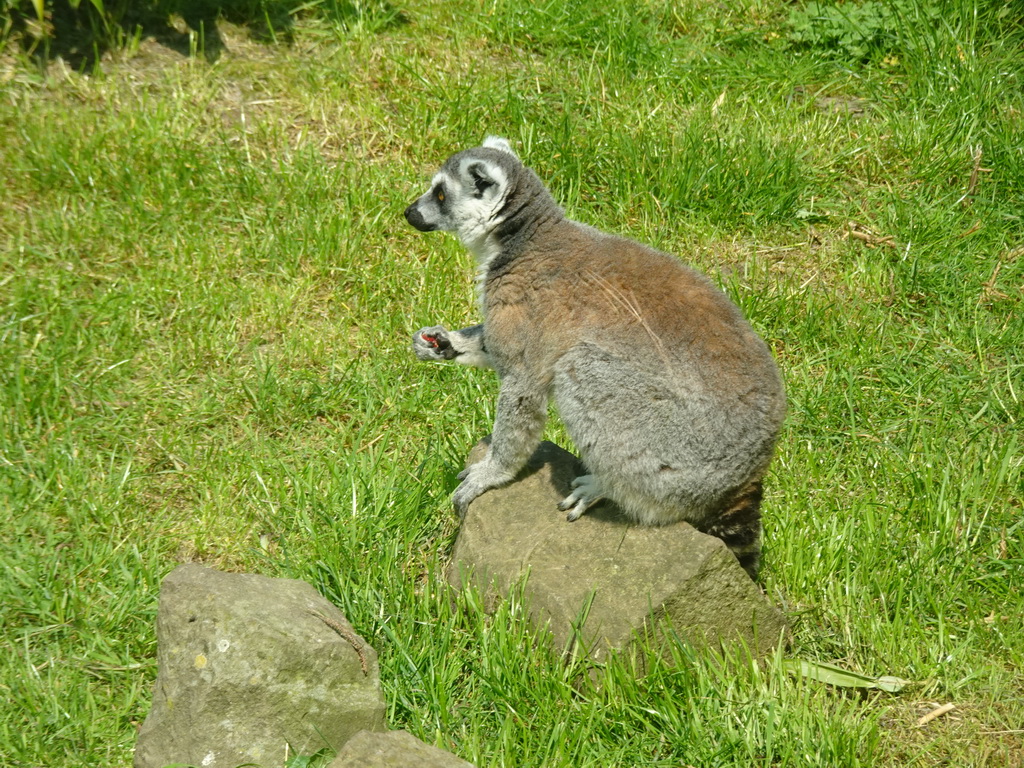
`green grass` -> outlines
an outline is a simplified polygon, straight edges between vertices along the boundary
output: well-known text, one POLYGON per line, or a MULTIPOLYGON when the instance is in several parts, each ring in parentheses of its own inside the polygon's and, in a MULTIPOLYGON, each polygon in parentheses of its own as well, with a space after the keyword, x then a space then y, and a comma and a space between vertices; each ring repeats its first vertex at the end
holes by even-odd
MULTIPOLYGON (((793 31, 791 5, 773 0, 629 4, 448 1, 389 9, 385 23, 328 13, 297 18, 286 42, 261 42, 244 27, 220 24, 228 50, 214 63, 184 57, 151 41, 108 56, 94 76, 34 67, 10 46, 0 58, 0 507, 6 521, 0 547, 0 766, 128 765, 155 674, 154 622, 160 578, 182 561, 308 580, 339 605, 380 654, 390 722, 482 766, 1019 766, 1024 764, 1024 175, 1024 18, 1016 4, 994 0, 895 2, 898 27, 873 38, 871 53, 793 31), (400 214, 444 158, 490 133, 509 136, 574 217, 672 250, 722 283, 773 347, 786 377, 791 410, 767 489, 764 588, 794 622, 793 647, 760 668, 679 648, 677 662, 636 680, 624 659, 593 671, 531 633, 516 599, 486 617, 473 594, 450 599, 441 577, 457 528, 448 499, 466 451, 489 428, 496 386, 490 373, 415 363, 408 334, 423 325, 473 323, 475 307, 469 258, 453 240, 412 232, 400 214), (832 662, 859 672, 914 680, 901 694, 856 694, 785 674, 783 657, 832 662), (917 717, 946 701, 957 709, 919 729, 917 717)), ((555 422, 547 436, 566 443, 555 422)))

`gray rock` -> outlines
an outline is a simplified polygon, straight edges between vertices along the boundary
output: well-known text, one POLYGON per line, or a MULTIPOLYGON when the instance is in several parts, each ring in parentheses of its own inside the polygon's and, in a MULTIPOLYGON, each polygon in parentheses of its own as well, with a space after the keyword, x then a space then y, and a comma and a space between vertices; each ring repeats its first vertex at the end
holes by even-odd
MULTIPOLYGON (((641 636, 653 642, 667 659, 673 632, 695 646, 744 646, 757 658, 768 654, 789 635, 783 614, 769 603, 722 542, 683 523, 662 527, 642 527, 628 521, 610 502, 605 502, 569 524, 556 505, 569 491, 571 482, 582 470, 577 458, 547 441, 539 447, 526 470, 509 486, 489 491, 472 503, 459 531, 448 579, 457 588, 470 582, 486 596, 488 605, 526 579, 523 597, 537 626, 547 623, 559 648, 579 642, 594 661, 603 661, 611 649, 633 653, 641 636)), ((479 459, 487 446, 481 442, 470 455, 469 464, 479 459)), ((642 671, 645 659, 637 656, 642 671)))
POLYGON ((448 752, 425 743, 405 731, 398 730, 386 733, 377 733, 366 731, 356 734, 348 741, 328 768, 408 768, 413 765, 417 768, 475 768, 472 764, 465 761, 448 752))
POLYGON ((376 652, 357 635, 341 612, 305 582, 246 574, 230 574, 192 564, 179 566, 162 581, 157 621, 158 671, 152 708, 139 733, 134 762, 135 768, 155 768, 178 762, 209 768, 234 768, 239 765, 283 766, 287 755, 312 754, 326 747, 337 750, 360 729, 384 730, 384 708, 376 652))

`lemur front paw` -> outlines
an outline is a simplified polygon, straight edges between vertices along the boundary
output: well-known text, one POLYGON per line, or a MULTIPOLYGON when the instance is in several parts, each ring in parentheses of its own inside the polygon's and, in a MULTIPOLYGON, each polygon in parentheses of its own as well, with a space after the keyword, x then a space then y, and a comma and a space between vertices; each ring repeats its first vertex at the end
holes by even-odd
POLYGON ((454 506, 460 517, 464 518, 471 503, 486 492, 505 485, 514 477, 514 473, 508 471, 502 468, 487 457, 476 463, 459 473, 458 478, 461 482, 454 492, 453 497, 454 506))
POLYGON ((488 489, 480 483, 472 478, 471 473, 472 467, 462 471, 458 476, 458 480, 462 481, 453 494, 453 504, 460 518, 465 518, 469 506, 473 501, 484 493, 488 489))
POLYGON ((442 326, 434 326, 420 329, 413 336, 413 350, 418 359, 425 361, 452 360, 457 354, 451 343, 448 331, 442 326))

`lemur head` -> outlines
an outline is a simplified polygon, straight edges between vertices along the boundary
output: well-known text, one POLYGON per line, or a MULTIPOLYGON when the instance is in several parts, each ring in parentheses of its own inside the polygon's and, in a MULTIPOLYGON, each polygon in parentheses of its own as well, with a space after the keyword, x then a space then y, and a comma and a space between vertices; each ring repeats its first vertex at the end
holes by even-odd
POLYGON ((495 230, 507 219, 507 204, 520 179, 527 171, 506 140, 492 136, 486 138, 481 147, 465 150, 451 157, 433 178, 429 190, 412 203, 405 211, 405 217, 412 226, 421 231, 453 231, 481 262, 491 258, 500 246, 495 230))

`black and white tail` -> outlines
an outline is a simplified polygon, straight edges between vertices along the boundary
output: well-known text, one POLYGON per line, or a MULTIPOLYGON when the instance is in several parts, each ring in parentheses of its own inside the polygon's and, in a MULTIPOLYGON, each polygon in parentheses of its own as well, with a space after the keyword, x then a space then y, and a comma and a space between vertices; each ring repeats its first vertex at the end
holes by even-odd
POLYGON ((740 564, 752 579, 756 580, 760 563, 761 545, 761 521, 760 506, 763 494, 762 482, 758 479, 747 484, 730 500, 717 520, 705 528, 703 532, 721 539, 737 558, 740 564))

